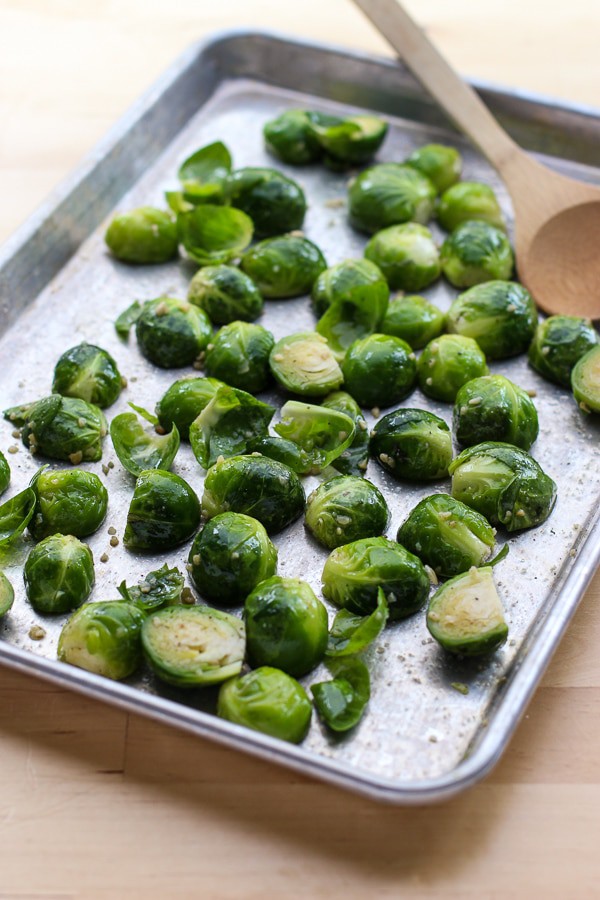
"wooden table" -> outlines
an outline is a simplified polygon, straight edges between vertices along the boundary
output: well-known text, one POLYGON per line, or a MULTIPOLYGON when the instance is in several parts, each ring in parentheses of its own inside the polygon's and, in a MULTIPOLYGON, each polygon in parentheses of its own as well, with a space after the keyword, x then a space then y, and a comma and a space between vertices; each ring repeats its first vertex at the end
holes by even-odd
MULTIPOLYGON (((0 674, 0 898, 135 897, 153 898, 408 897, 514 897, 573 898, 598 896, 600 799, 600 576, 596 576, 506 756, 487 781, 461 797, 434 808, 402 809, 383 807, 4 669, 0 674)), ((278 29, 387 54, 388 50, 346 0, 303 0, 297 3, 233 0, 213 4, 200 0, 0 0, 0 239, 7 236, 171 60, 193 40, 217 28, 241 25, 278 29)), ((461 71, 479 77, 598 106, 600 6, 596 0, 551 4, 544 0, 412 0, 407 4, 461 71)))

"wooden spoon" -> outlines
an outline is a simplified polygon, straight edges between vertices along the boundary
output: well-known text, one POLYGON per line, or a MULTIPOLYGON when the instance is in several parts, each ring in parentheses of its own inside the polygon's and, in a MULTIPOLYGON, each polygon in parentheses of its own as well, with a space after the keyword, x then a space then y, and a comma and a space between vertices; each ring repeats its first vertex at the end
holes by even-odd
POLYGON ((354 0, 412 71, 451 118, 466 134, 501 175, 510 193, 515 213, 515 251, 518 276, 530 291, 539 307, 549 314, 560 313, 600 318, 600 188, 557 174, 535 160, 518 146, 499 125, 475 92, 465 83, 441 56, 422 31, 396 0, 354 0))

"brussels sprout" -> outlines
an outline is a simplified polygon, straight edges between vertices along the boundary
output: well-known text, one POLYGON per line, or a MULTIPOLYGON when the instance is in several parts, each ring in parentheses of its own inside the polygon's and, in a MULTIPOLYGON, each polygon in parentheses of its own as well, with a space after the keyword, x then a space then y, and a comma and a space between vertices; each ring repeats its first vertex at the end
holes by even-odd
POLYGON ((205 360, 205 370, 208 375, 226 382, 231 386, 253 393, 263 390, 269 382, 269 355, 274 345, 273 334, 262 326, 241 321, 234 321, 220 329, 208 349, 205 360))
POLYGON ((451 186, 442 193, 437 208, 437 218, 440 225, 447 231, 451 232, 465 221, 474 220, 484 221, 506 231, 506 225, 496 195, 489 185, 476 182, 462 181, 451 186))
POLYGON ((389 607, 390 620, 398 620, 415 612, 423 606, 428 595, 430 584, 427 574, 420 560, 395 542, 383 537, 374 537, 356 541, 334 549, 326 561, 322 577, 324 597, 339 607, 361 615, 368 615, 377 608, 379 587, 383 591, 389 607))
POLYGON ((70 470, 41 470, 31 484, 35 497, 35 511, 27 528, 35 540, 40 540, 50 535, 58 533, 84 537, 96 531, 103 522, 107 512, 108 496, 106 489, 96 474, 80 469, 70 470))
POLYGON ((316 162, 322 155, 323 151, 312 130, 311 125, 313 121, 335 124, 341 122, 339 118, 298 109, 292 109, 284 112, 276 118, 266 123, 263 129, 263 133, 267 149, 284 162, 293 165, 302 165, 316 162))
POLYGON ((340 657, 351 656, 364 650, 376 639, 383 630, 387 622, 389 614, 388 606, 383 590, 379 588, 377 594, 377 605, 374 611, 368 616, 355 615, 342 608, 336 615, 330 630, 326 652, 327 657, 340 657))
POLYGON ((343 391, 337 391, 327 396, 322 405, 327 408, 337 410, 347 415, 353 420, 355 427, 354 436, 350 445, 330 464, 344 475, 359 475, 364 476, 368 465, 369 447, 369 437, 367 424, 357 403, 349 394, 343 391))
POLYGON ((305 523, 308 529, 319 542, 331 550, 337 547, 363 538, 380 536, 386 529, 390 518, 390 513, 384 497, 375 485, 361 477, 340 475, 321 484, 307 499, 305 523))
POLYGON ((177 172, 183 188, 183 198, 193 205, 204 203, 218 204, 226 202, 229 196, 228 181, 232 165, 231 156, 226 146, 221 142, 215 142, 198 150, 184 161, 177 172))
POLYGON ((285 235, 264 240, 256 244, 243 255, 241 262, 241 269, 251 277, 265 298, 286 299, 309 293, 315 280, 327 266, 324 256, 318 247, 306 238, 293 235, 285 235))
POLYGON ((297 519, 304 511, 305 497, 301 482, 296 474, 282 463, 260 456, 239 456, 218 462, 207 472, 202 500, 202 511, 204 516, 209 519, 222 512, 231 511, 247 514, 259 520, 270 533, 276 533, 297 519))
POLYGON ((460 153, 453 147, 433 143, 418 148, 406 159, 405 164, 410 166, 429 178, 438 193, 442 193, 459 181, 462 168, 462 159, 460 153))
POLYGON ((251 440, 266 434, 275 411, 274 407, 260 401, 246 392, 223 385, 190 427, 189 437, 194 455, 203 468, 213 465, 219 457, 231 457, 245 453, 251 440))
POLYGON ((597 345, 583 355, 574 366, 571 376, 571 381, 574 398, 582 410, 587 413, 592 412, 596 413, 600 412, 600 349, 597 345))
POLYGON ((205 312, 187 301, 166 297, 162 297, 145 303, 136 324, 136 335, 140 351, 144 357, 154 364, 162 368, 174 368, 190 365, 198 360, 210 341, 212 334, 212 326, 205 312))
POLYGON ((171 431, 176 426, 182 440, 189 440, 189 427, 211 400, 222 385, 221 381, 212 378, 198 377, 187 377, 175 381, 167 390, 156 406, 156 415, 161 426, 166 432, 171 431))
POLYGON ((56 533, 47 537, 34 547, 29 554, 25 563, 23 573, 27 598, 35 610, 40 613, 63 613, 79 607, 88 597, 91 592, 95 579, 93 558, 90 548, 73 536, 56 533))
POLYGON ((412 221, 425 224, 432 215, 436 192, 435 188, 429 179, 410 166, 393 163, 383 163, 364 170, 350 185, 348 197, 350 223, 359 230, 370 234, 392 225, 412 221))
POLYGON ((105 242, 113 255, 124 262, 142 264, 151 264, 167 262, 177 256, 178 239, 176 223, 168 212, 151 207, 142 207, 114 217, 105 234, 105 242))
POLYGON ((0 618, 2 618, 12 607, 14 600, 14 590, 11 583, 5 574, 0 571, 0 618))
POLYGON ((156 469, 142 471, 137 479, 127 516, 127 522, 123 540, 126 547, 135 551, 166 551, 188 540, 197 529, 200 519, 200 504, 195 493, 186 481, 176 474, 156 469))
POLYGON ((328 631, 328 619, 325 607, 307 583, 298 579, 274 576, 261 583, 247 596, 244 607, 244 619, 246 627, 247 654, 251 666, 274 666, 293 676, 301 676, 312 670, 322 659, 327 645, 328 631))
POLYGON ((249 516, 233 512, 224 512, 210 519, 194 539, 188 558, 188 570, 195 587, 209 600, 220 605, 236 605, 243 602, 249 593, 261 582, 275 575, 277 564, 277 552, 264 527, 259 521, 249 516))
POLYGON ((34 514, 36 503, 36 496, 32 487, 28 487, 7 501, 0 505, 0 548, 7 547, 23 532, 30 522, 34 514))
POLYGON ((336 410, 290 400, 281 409, 281 421, 274 428, 280 436, 297 444, 307 455, 311 463, 311 474, 317 474, 329 465, 349 447, 353 439, 355 427, 351 418, 336 410))
POLYGON ((452 477, 452 496, 484 515, 494 525, 502 525, 511 532, 539 525, 551 514, 556 498, 556 485, 533 458, 524 451, 510 444, 488 441, 466 449, 450 464, 449 471, 452 477))
POLYGON ((77 464, 82 461, 98 461, 102 455, 102 442, 107 432, 107 422, 102 412, 97 406, 76 398, 63 397, 58 394, 53 394, 36 402, 19 407, 10 408, 4 411, 4 417, 21 428, 21 436, 24 444, 33 454, 38 453, 44 456, 77 464))
POLYGON ((380 269, 373 263, 365 259, 348 259, 323 271, 314 282, 311 293, 312 305, 317 316, 322 317, 332 304, 337 301, 359 307, 370 307, 376 310, 386 307, 389 297, 389 287, 380 269))
POLYGON ((419 295, 398 296, 389 304, 387 312, 380 329, 382 333, 395 336, 405 341, 414 349, 420 349, 443 332, 445 321, 445 314, 437 307, 419 295))
POLYGON ((124 600, 132 603, 145 612, 151 612, 167 606, 179 605, 182 601, 182 594, 185 580, 177 568, 169 568, 165 563, 160 569, 149 572, 138 585, 129 586, 123 580, 117 590, 124 600))
POLYGON ((5 492, 10 482, 11 473, 9 464, 4 454, 0 450, 0 495, 5 492))
POLYGON ((202 204, 187 212, 178 213, 177 226, 179 238, 189 257, 200 266, 226 263, 240 255, 250 244, 253 234, 253 224, 251 219, 241 210, 232 207, 209 204, 202 204))
POLYGON ((314 331, 288 335, 276 343, 270 353, 269 362, 273 376, 283 388, 293 393, 310 397, 322 397, 341 386, 343 379, 342 372, 334 355, 325 338, 314 331))
POLYGON ((211 321, 219 325, 224 325, 237 320, 253 321, 262 313, 264 305, 263 297, 251 278, 234 266, 224 265, 202 267, 191 280, 188 290, 188 298, 189 302, 205 310, 211 321))
POLYGON ((428 397, 447 402, 454 402, 458 390, 468 381, 488 374, 485 356, 478 343, 472 338, 459 335, 444 334, 427 344, 418 360, 417 369, 420 388, 428 397))
POLYGON ((509 279, 514 269, 514 257, 510 243, 504 231, 484 221, 478 220, 467 220, 459 225, 446 239, 441 248, 440 255, 441 267, 446 278, 456 287, 469 287, 495 279, 509 279))
POLYGON ((506 642, 508 631, 501 602, 494 584, 491 567, 474 568, 453 578, 441 587, 433 596, 428 607, 426 623, 429 631, 445 650, 451 653, 466 656, 475 656, 491 653, 506 642))
POLYGON ((477 285, 458 296, 453 302, 447 315, 446 324, 447 330, 476 340, 488 359, 500 359, 516 355, 526 351, 535 333, 537 318, 537 311, 533 300, 526 288, 516 282, 500 281, 496 280, 477 285))
POLYGON ((313 470, 314 465, 311 455, 306 452, 297 444, 292 441, 276 436, 267 435, 249 442, 248 451, 255 455, 262 455, 285 464, 289 468, 298 475, 309 475, 313 470))
POLYGON ((571 383, 571 372, 579 359, 598 343, 598 335, 589 319, 574 316, 556 315, 548 318, 538 324, 528 354, 530 365, 546 379, 568 388, 571 383))
POLYGON ((280 172, 270 168, 246 167, 233 172, 230 178, 231 204, 245 212, 253 220, 256 237, 268 237, 299 229, 302 225, 306 210, 305 194, 297 183, 280 172))
POLYGON ((369 241, 364 252, 367 259, 372 261, 380 268, 392 289, 416 291, 428 286, 438 278, 441 270, 438 250, 430 230, 423 225, 412 222, 398 225, 394 225, 377 232, 369 241))
POLYGON ((356 115, 334 123, 312 120, 310 126, 311 131, 326 154, 328 159, 346 165, 359 165, 368 162, 375 154, 380 147, 387 133, 388 125, 381 119, 373 116, 361 115, 356 115))
POLYGON ((218 716, 232 722, 292 743, 300 743, 307 734, 310 724, 312 707, 304 689, 295 679, 278 669, 264 666, 224 683, 219 692, 217 710, 218 716))
POLYGON ((53 392, 65 396, 78 398, 103 408, 111 405, 120 395, 123 384, 116 362, 108 352, 97 346, 85 343, 81 343, 67 351, 60 357, 54 369, 53 392))
POLYGON ((399 402, 411 393, 416 383, 417 366, 414 354, 407 343, 396 337, 380 334, 373 334, 351 345, 342 364, 342 370, 345 388, 362 407, 385 407, 399 402))
POLYGON ((333 676, 333 680, 312 684, 311 689, 317 711, 327 726, 337 732, 344 732, 355 726, 360 720, 370 697, 370 678, 368 669, 359 658, 346 658, 327 661, 327 666, 333 676))
POLYGON ((453 426, 457 440, 461 445, 468 446, 486 441, 497 441, 506 442, 528 450, 538 436, 538 419, 536 407, 527 392, 502 375, 490 375, 473 379, 461 387, 457 394, 453 414, 453 426))
POLYGON ((63 627, 59 637, 57 655, 59 660, 114 680, 125 679, 139 667, 142 659, 140 633, 146 615, 133 604, 123 601, 114 600, 88 603, 76 610, 63 627))
POLYGON ((448 476, 448 467, 452 459, 452 442, 450 430, 445 421, 432 413, 422 409, 402 408, 389 413, 377 422, 371 435, 370 453, 385 470, 398 480, 420 481, 437 480, 448 476))
POLYGON ((154 428, 150 429, 144 428, 140 422, 135 412, 126 412, 115 417, 110 423, 110 435, 116 454, 124 468, 129 472, 137 477, 143 471, 149 469, 170 469, 179 448, 180 442, 179 433, 175 425, 168 434, 160 434, 154 428))
MULTIPOLYGON (((389 289, 383 290, 379 280, 350 290, 340 291, 331 291, 331 302, 317 323, 316 331, 326 338, 331 349, 338 359, 342 359, 348 348, 354 341, 380 330, 388 305, 389 289)), ((346 269, 346 275, 357 271, 354 265, 350 270, 346 269)), ((343 278, 339 274, 335 281, 341 282, 343 278)), ((379 272, 378 279, 384 280, 379 272)))

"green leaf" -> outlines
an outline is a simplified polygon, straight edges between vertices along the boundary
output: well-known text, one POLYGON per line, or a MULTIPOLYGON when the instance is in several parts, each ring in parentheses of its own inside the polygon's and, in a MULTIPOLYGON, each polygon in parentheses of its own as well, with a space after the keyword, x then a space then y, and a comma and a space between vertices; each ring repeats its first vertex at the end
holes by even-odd
POLYGON ((147 421, 154 426, 159 425, 159 421, 157 416, 153 414, 144 408, 131 402, 128 403, 130 408, 134 410, 139 415, 147 421))
POLYGON ((116 454, 126 470, 137 477, 144 471, 150 469, 169 470, 177 453, 180 444, 179 433, 175 425, 168 434, 160 435, 153 429, 144 428, 138 419, 135 413, 122 413, 114 418, 110 425, 110 434, 116 454))
POLYGON ((227 148, 222 142, 218 141, 199 149, 184 161, 178 170, 178 178, 183 184, 185 194, 191 194, 191 197, 185 196, 191 203, 204 201, 194 201, 193 195, 201 197, 204 187, 206 195, 218 196, 219 191, 223 196, 228 177, 232 168, 232 161, 231 156, 227 148))
POLYGON ((215 395, 190 426, 189 438, 194 454, 200 465, 207 469, 215 463, 220 456, 226 458, 246 453, 251 442, 267 434, 268 426, 275 412, 273 407, 258 400, 246 392, 225 385, 217 390, 215 395))
POLYGON ((34 514, 36 503, 36 495, 32 488, 28 487, 0 506, 0 547, 5 547, 11 544, 26 528, 34 514))
POLYGON ((185 580, 177 568, 170 568, 165 564, 159 569, 151 572, 139 583, 130 587, 124 581, 118 586, 118 590, 123 599, 134 604, 139 608, 147 612, 154 611, 165 606, 174 606, 180 604, 185 580))
POLYGON ((276 432, 282 437, 295 443, 307 453, 312 463, 312 474, 316 474, 337 459, 352 443, 355 432, 355 424, 349 416, 339 411, 298 401, 288 401, 281 409, 281 422, 274 426, 276 432))
POLYGON ((384 628, 388 618, 388 606, 383 589, 378 588, 377 608, 368 616, 358 616, 345 609, 340 610, 336 615, 330 633, 326 653, 327 657, 340 657, 351 656, 364 650, 377 638, 384 628))
POLYGON ((180 213, 177 220, 180 240, 190 257, 200 265, 207 265, 217 263, 226 263, 243 252, 251 242, 253 233, 253 224, 251 219, 239 209, 211 204, 203 204, 186 213, 180 213))
POLYGON ((120 338, 126 341, 129 336, 130 329, 137 321, 142 312, 143 306, 140 302, 136 300, 126 309, 119 315, 115 322, 115 328, 120 338))
POLYGON ((327 666, 334 677, 331 681, 317 683, 310 687, 318 713, 328 727, 337 732, 344 732, 355 726, 361 718, 370 696, 370 678, 368 670, 364 663, 355 656, 328 661, 327 666))
POLYGON ((186 199, 182 191, 165 191, 165 197, 167 204, 176 215, 180 213, 188 212, 192 210, 194 206, 194 204, 186 199))

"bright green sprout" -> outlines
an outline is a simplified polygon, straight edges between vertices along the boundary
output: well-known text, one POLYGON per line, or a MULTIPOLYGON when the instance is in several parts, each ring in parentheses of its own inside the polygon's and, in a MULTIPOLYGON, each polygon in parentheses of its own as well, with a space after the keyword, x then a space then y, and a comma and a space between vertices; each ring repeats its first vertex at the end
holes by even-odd
POLYGON ((262 313, 264 305, 263 297, 251 278, 233 266, 223 264, 212 266, 206 266, 198 270, 190 283, 188 290, 188 301, 204 310, 215 325, 225 325, 234 321, 253 321, 262 313))
POLYGON ((496 195, 489 185, 477 182, 461 181, 447 188, 440 197, 436 213, 439 224, 447 231, 451 232, 465 221, 477 220, 486 222, 501 229, 506 230, 506 225, 496 195))
POLYGON ((348 304, 358 309, 371 307, 375 310, 386 308, 389 297, 389 287, 380 269, 373 263, 365 259, 347 259, 323 271, 314 282, 311 293, 312 306, 317 316, 322 317, 334 302, 348 304))
POLYGON ((269 361, 272 373, 279 385, 292 393, 310 397, 322 397, 339 388, 343 380, 342 372, 334 354, 325 338, 315 332, 302 332, 288 335, 277 342, 271 351, 269 361))
POLYGON ((121 680, 133 674, 142 662, 140 631, 146 615, 133 604, 123 601, 113 600, 85 604, 75 611, 63 627, 59 637, 57 655, 59 660, 113 680, 121 680))
POLYGON ((365 257, 377 265, 383 273, 392 290, 418 291, 432 284, 439 276, 441 271, 439 252, 430 230, 423 225, 411 221, 403 224, 391 226, 375 233, 365 248, 365 257))
POLYGON ((266 239, 256 244, 243 255, 241 263, 242 270, 251 277, 265 298, 276 299, 286 299, 309 293, 315 280, 327 266, 324 256, 316 245, 304 237, 292 235, 286 235, 266 239))
POLYGON ((77 608, 89 597, 95 580, 93 557, 90 548, 72 535, 54 534, 45 538, 31 550, 25 563, 23 573, 27 598, 37 612, 45 614, 64 613, 77 608))
POLYGON ((241 255, 251 242, 253 235, 253 224, 251 219, 241 210, 227 206, 222 206, 211 204, 202 204, 187 212, 178 213, 177 226, 180 241, 190 258, 200 266, 226 263, 241 255))
POLYGON ((458 391, 464 384, 473 379, 489 374, 485 356, 477 341, 470 337, 452 334, 444 334, 427 344, 418 360, 417 369, 420 388, 428 397, 450 403, 454 402, 458 391))
POLYGON ((2 618, 12 607, 14 600, 14 590, 12 584, 4 573, 0 571, 0 618, 2 618))
POLYGON ((390 302, 385 318, 380 329, 382 333, 392 335, 406 341, 413 349, 420 349, 443 332, 445 323, 445 314, 437 307, 419 295, 399 296, 390 302))
POLYGON ((441 247, 440 256, 442 270, 445 276, 455 287, 464 288, 492 280, 511 278, 514 266, 514 256, 509 240, 503 230, 482 220, 467 220, 459 225, 446 239, 441 247))
POLYGON ((178 177, 182 184, 182 192, 178 196, 179 202, 175 212, 188 211, 184 204, 191 208, 196 205, 207 203, 212 204, 222 204, 227 202, 229 198, 229 177, 232 166, 231 156, 228 149, 222 142, 218 141, 197 150, 181 164, 178 173, 178 177))
POLYGON ((427 627, 431 634, 447 652, 463 656, 477 656, 492 653, 507 641, 508 630, 501 602, 494 584, 491 567, 473 568, 468 571, 456 576, 439 588, 430 601, 427 613, 427 627))
POLYGON ((598 335, 590 319, 575 316, 557 315, 548 318, 538 324, 528 352, 529 364, 541 375, 548 380, 564 387, 570 387, 572 370, 580 358, 598 343, 598 335))
POLYGON ((177 256, 178 238, 176 223, 168 212, 151 207, 142 207, 114 217, 105 234, 105 241, 112 254, 121 261, 138 264, 153 264, 166 262, 177 256))
POLYGON ((383 407, 398 403, 410 394, 415 386, 417 370, 415 355, 408 344, 401 339, 388 335, 374 334, 355 342, 349 349, 342 364, 344 387, 361 407, 383 407))
POLYGON ((385 531, 389 522, 390 514, 386 501, 377 487, 361 477, 340 475, 321 484, 308 496, 305 521, 308 529, 318 541, 330 550, 342 545, 364 538, 379 536, 385 531))
POLYGON ((459 181, 462 168, 462 161, 460 153, 455 148, 444 145, 432 143, 418 148, 406 159, 405 164, 411 166, 427 177, 433 184, 438 193, 442 193, 454 184, 459 181))
POLYGON ((205 371, 210 377, 219 379, 236 388, 253 393, 258 392, 266 388, 270 379, 269 355, 275 343, 272 333, 260 325, 235 320, 219 330, 208 348, 205 359, 205 371))
POLYGON ((581 410, 587 413, 600 413, 600 349, 597 345, 582 356, 574 366, 571 376, 571 381, 574 398, 581 410))
POLYGON ((108 494, 97 474, 80 469, 62 470, 43 469, 37 473, 32 482, 32 489, 35 501, 33 514, 27 528, 36 541, 56 533, 73 535, 80 538, 94 533, 105 519, 108 503, 108 494))
POLYGON ((110 406, 120 395, 123 385, 123 380, 115 361, 108 352, 97 346, 85 343, 81 343, 62 354, 55 367, 52 388, 53 392, 65 396, 78 398, 103 408, 110 406))
POLYGON ((458 296, 453 302, 447 315, 446 326, 448 331, 475 339, 488 359, 500 359, 513 356, 526 351, 535 333, 537 320, 537 311, 534 301, 526 288, 515 282, 493 280, 473 287, 458 296))
POLYGON ((390 413, 378 420, 371 435, 370 446, 370 453, 383 468, 397 480, 421 481, 438 480, 448 476, 448 467, 452 459, 452 440, 449 427, 443 419, 425 410, 409 408, 401 408, 390 413))
POLYGON ((436 193, 435 188, 429 179, 410 166, 393 163, 383 163, 364 170, 350 185, 348 196, 350 222, 357 229, 371 234, 391 225, 412 221, 425 224, 432 215, 436 193))
POLYGON ((457 441, 463 446, 470 446, 486 441, 498 441, 510 443, 527 451, 537 438, 539 429, 537 410, 530 395, 523 389, 502 375, 489 375, 473 379, 461 387, 456 396, 453 414, 453 427, 457 441))
POLYGON ((224 683, 219 692, 217 710, 218 716, 234 723, 292 743, 300 743, 306 735, 310 725, 312 706, 304 689, 295 679, 278 669, 266 666, 261 667, 224 683))

